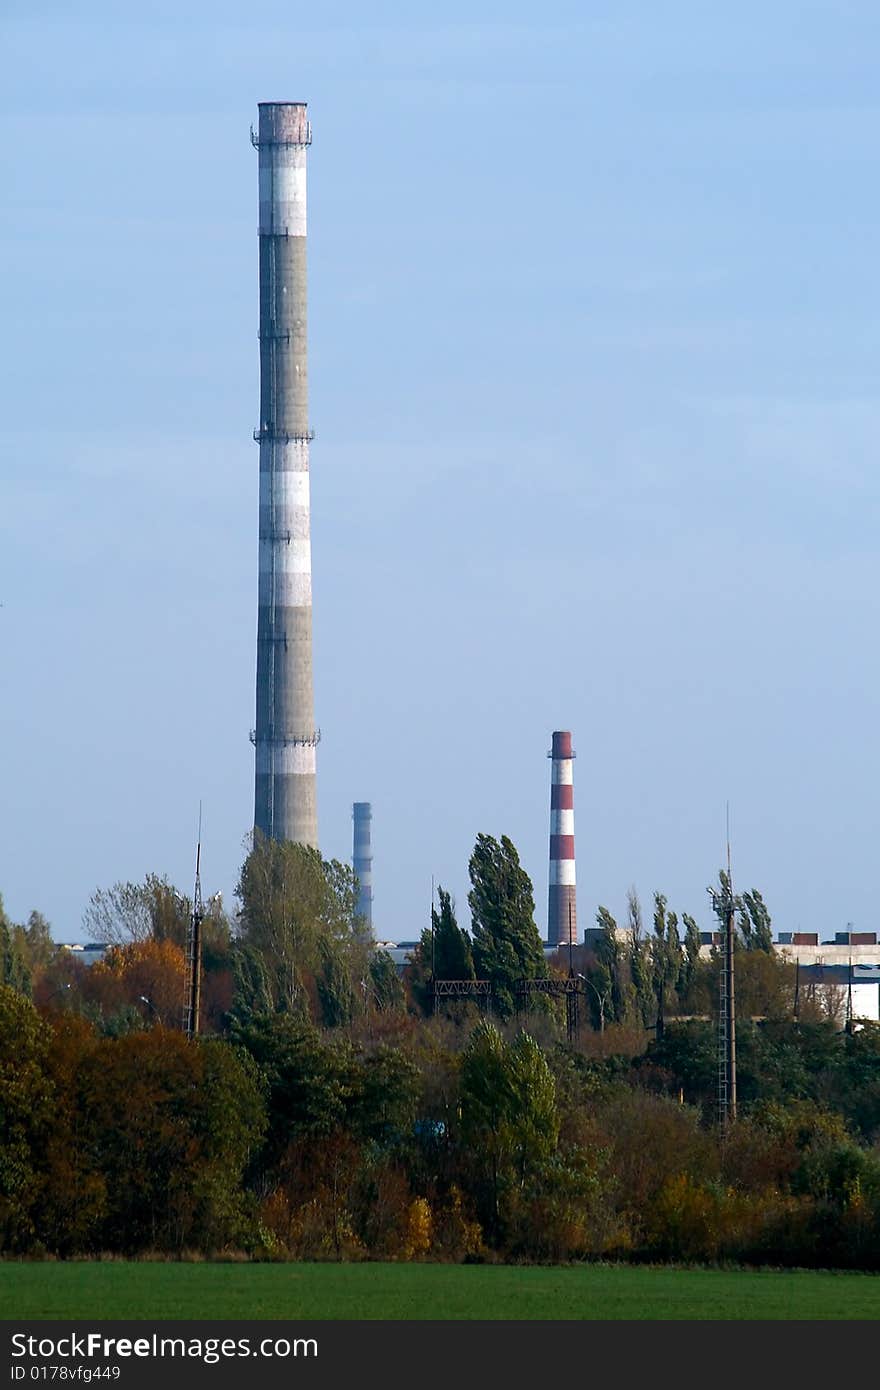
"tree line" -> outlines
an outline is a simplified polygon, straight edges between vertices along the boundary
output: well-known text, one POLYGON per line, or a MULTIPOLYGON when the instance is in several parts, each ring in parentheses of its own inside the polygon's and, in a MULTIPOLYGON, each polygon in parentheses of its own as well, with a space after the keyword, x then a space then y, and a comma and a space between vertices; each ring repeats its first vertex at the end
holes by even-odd
MULTIPOLYGON (((651 930, 645 927, 638 895, 628 892, 626 919, 619 925, 606 906, 599 907, 593 944, 547 957, 536 925, 533 886, 509 837, 479 834, 469 862, 470 932, 459 926, 453 896, 440 884, 430 926, 425 928, 401 977, 386 951, 378 950, 356 910, 357 886, 352 869, 305 846, 258 839, 243 864, 237 885, 238 913, 230 919, 218 897, 209 898, 201 929, 203 971, 202 1026, 210 1034, 222 1034, 250 1012, 288 1011, 324 1027, 347 1026, 360 1016, 403 1009, 426 1016, 434 1010, 433 981, 487 981, 490 987, 492 1016, 503 1024, 516 1014, 520 982, 577 973, 587 1023, 601 1031, 613 1024, 654 1028, 661 1036, 667 1017, 710 1014, 717 994, 717 952, 706 961, 695 917, 670 910, 663 893, 654 894, 651 930)), ((53 943, 48 923, 35 911, 24 926, 11 923, 0 905, 0 978, 44 1007, 72 1009, 91 1019, 103 1031, 116 1036, 151 1025, 172 1026, 182 1021, 186 942, 192 908, 189 897, 153 873, 141 883, 118 883, 94 893, 83 918, 86 936, 107 946, 103 960, 91 967, 53 943)), ((793 970, 773 964, 771 918, 759 891, 736 897, 739 1005, 745 1014, 765 1014, 779 1007, 779 992, 794 992, 793 970)), ((726 921, 731 887, 724 872, 709 891, 719 925, 726 921)), ((553 1006, 545 1000, 534 1005, 553 1014, 553 1006)), ((446 1013, 461 1006, 443 1002, 446 1013)))
POLYGON ((712 1121, 714 1057, 711 1024, 673 1024, 641 1048, 621 1035, 611 1049, 576 1048, 513 1025, 389 1014, 352 1027, 324 1030, 283 1010, 234 1021, 227 1037, 188 1041, 180 1030, 156 1026, 113 1036, 73 1011, 40 1012, 22 993, 0 985, 0 1251, 7 1255, 246 1254, 255 1259, 395 1259, 560 1261, 594 1259, 718 1261, 879 1268, 880 1258, 880 1029, 843 1033, 827 1021, 744 1025, 741 1036, 741 1117, 724 1139, 712 1121))
POLYGON ((795 1017, 792 968, 771 953, 770 914, 757 890, 733 900, 724 874, 709 890, 720 923, 732 906, 737 919, 740 1119, 724 1137, 715 1124, 718 956, 702 952, 696 921, 655 893, 649 929, 633 892, 622 925, 600 907, 595 944, 546 960, 535 922, 532 886, 510 839, 479 835, 469 864, 471 932, 460 928, 452 895, 440 888, 432 920, 401 977, 358 920, 352 871, 301 846, 258 841, 242 867, 235 920, 210 899, 204 924, 204 1035, 190 1043, 180 1031, 185 945, 192 904, 158 876, 96 892, 87 911, 87 931, 111 943, 103 961, 88 968, 55 946, 39 913, 18 927, 0 912, 0 1248, 6 1254, 244 1253, 259 1259, 322 1258, 567 1260, 599 1258, 719 1260, 880 1268, 880 1028, 843 1031, 819 1001, 803 1002, 795 1017), (518 1011, 516 982, 574 969, 584 982, 585 1025, 572 1040, 552 1000, 518 1011), (465 1000, 434 1009, 431 978, 491 981, 491 1013, 465 1000))

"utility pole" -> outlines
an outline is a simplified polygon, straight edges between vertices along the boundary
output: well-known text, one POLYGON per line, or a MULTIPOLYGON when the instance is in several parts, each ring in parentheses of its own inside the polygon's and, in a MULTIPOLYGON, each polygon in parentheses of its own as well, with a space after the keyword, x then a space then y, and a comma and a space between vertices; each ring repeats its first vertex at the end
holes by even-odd
POLYGON ((727 1121, 732 1124, 737 1118, 736 1024, 735 1019, 735 914, 732 880, 729 866, 730 894, 725 937, 725 968, 727 979, 727 1006, 728 1018, 727 1031, 728 1039, 727 1062, 728 1088, 727 1121))
POLYGON ((570 1045, 576 1040, 579 1034, 579 989, 573 965, 574 929, 572 917, 573 904, 570 898, 568 904, 568 943, 569 965, 568 979, 569 987, 566 996, 566 1008, 567 1040, 570 1045))
POLYGON ((200 802, 199 823, 194 891, 189 930, 187 938, 185 977, 185 995, 183 1025, 186 1036, 191 1039, 199 1033, 202 961, 202 937, 201 928, 204 915, 200 879, 201 804, 200 802))
POLYGON ((434 901, 435 893, 434 878, 432 874, 431 887, 430 928, 431 932, 431 982, 433 1013, 437 1014, 439 1010, 439 999, 437 994, 435 960, 435 924, 434 901))

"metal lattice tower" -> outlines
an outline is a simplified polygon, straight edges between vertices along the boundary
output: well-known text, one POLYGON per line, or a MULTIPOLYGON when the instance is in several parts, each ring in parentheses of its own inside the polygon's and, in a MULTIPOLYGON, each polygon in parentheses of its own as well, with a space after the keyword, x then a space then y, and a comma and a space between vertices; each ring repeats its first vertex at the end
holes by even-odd
POLYGON ((717 1057, 717 1108, 719 1124, 724 1127, 727 1121, 729 1088, 728 1087, 728 1007, 726 953, 726 932, 722 934, 719 980, 719 999, 717 1057))
POLYGON ((258 616, 255 751, 255 829, 268 837, 317 846, 316 749, 321 733, 315 728, 312 661, 312 616, 309 447, 312 437, 308 417, 306 277, 306 153, 312 137, 305 103, 260 103, 258 131, 250 134, 259 156, 259 257, 260 423, 254 434, 260 445, 259 600, 258 616))
POLYGON ((718 1061, 718 1118, 722 1131, 726 1131, 737 1117, 735 986, 734 966, 735 954, 735 904, 728 853, 728 900, 723 933, 719 980, 718 1061))
POLYGON ((577 976, 571 974, 565 978, 555 977, 523 978, 517 981, 514 986, 516 1009, 529 1009, 532 998, 539 995, 547 997, 560 998, 564 997, 566 1002, 566 1020, 567 1038, 569 1043, 576 1042, 579 1035, 580 1019, 579 999, 584 993, 581 982, 577 976))

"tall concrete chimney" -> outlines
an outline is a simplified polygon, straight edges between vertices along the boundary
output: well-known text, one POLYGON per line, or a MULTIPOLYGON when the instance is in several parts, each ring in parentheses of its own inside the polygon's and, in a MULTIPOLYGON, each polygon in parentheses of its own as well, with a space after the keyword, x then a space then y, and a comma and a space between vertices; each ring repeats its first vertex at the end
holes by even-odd
POLYGON ((312 136, 305 103, 260 103, 258 129, 250 135, 259 155, 259 270, 260 422, 254 434, 260 445, 259 530, 259 571, 255 751, 255 829, 267 836, 317 847, 316 748, 320 736, 314 721, 309 472, 310 429, 308 419, 306 312, 306 152, 312 136))
POLYGON ((367 927, 372 931, 372 858, 371 835, 371 802, 353 803, 353 869, 358 881, 358 889, 357 912, 365 921, 367 927))
POLYGON ((572 737, 569 731, 557 731, 552 733, 551 775, 549 866, 548 944, 555 945, 577 944, 576 890, 573 793, 573 764, 572 737))

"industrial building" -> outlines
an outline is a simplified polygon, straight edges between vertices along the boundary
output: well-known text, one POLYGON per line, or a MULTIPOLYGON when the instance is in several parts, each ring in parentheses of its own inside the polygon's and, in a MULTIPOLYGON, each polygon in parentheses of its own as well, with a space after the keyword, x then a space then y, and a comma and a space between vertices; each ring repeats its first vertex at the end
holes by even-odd
MULTIPOLYGON (((855 965, 880 966, 880 947, 877 933, 843 931, 821 941, 819 932, 777 932, 774 949, 783 959, 798 963, 802 966, 842 966, 855 965)), ((720 932, 701 932, 701 956, 708 959, 713 948, 720 944, 720 932)))
POLYGON ((107 943, 86 943, 67 942, 59 944, 59 949, 69 952, 75 958, 85 965, 89 966, 103 959, 108 949, 107 943))
MULTIPOLYGON (((876 932, 854 932, 844 931, 822 942, 816 932, 780 932, 773 944, 774 953, 796 966, 798 988, 805 998, 818 998, 832 1015, 844 1022, 850 1010, 853 1018, 880 1021, 880 947, 876 932)), ((708 960, 713 952, 721 949, 721 933, 717 931, 701 932, 701 957, 708 960)), ((584 933, 584 944, 594 948, 602 934, 599 928, 588 928, 584 933)), ((629 942, 630 934, 626 928, 618 928, 616 936, 623 947, 629 942)))
POLYGON ((856 964, 851 965, 821 964, 803 965, 797 962, 797 990, 799 999, 818 1001, 827 1015, 842 1024, 850 1020, 880 1022, 880 965, 856 964))

